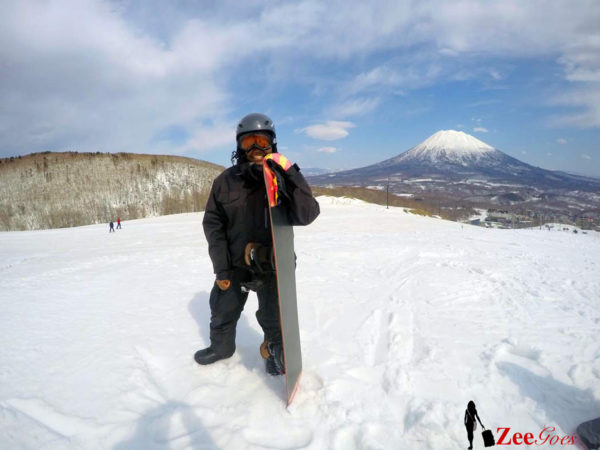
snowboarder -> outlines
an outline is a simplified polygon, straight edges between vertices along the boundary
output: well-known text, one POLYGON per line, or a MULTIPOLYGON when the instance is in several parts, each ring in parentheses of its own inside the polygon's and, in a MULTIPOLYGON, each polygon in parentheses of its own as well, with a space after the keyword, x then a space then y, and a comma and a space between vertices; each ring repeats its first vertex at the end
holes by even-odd
POLYGON ((116 227, 117 229, 121 229, 121 222, 119 217, 117 220, 117 227, 116 227))
POLYGON ((470 444, 468 448, 469 450, 473 448, 473 432, 476 428, 476 423, 475 419, 477 419, 482 427, 485 428, 481 422, 477 412, 475 404, 473 401, 469 401, 467 408, 465 412, 464 423, 466 427, 469 443, 470 444))
MULTIPOLYGON (((232 166, 215 179, 206 205, 203 226, 216 279, 210 294, 210 346, 195 353, 196 363, 206 365, 232 356, 235 351, 236 325, 246 302, 249 290, 256 291, 259 305, 256 316, 264 334, 264 340, 260 347, 261 356, 265 359, 266 370, 269 374, 278 375, 283 374, 282 345, 277 287, 273 263, 273 251, 271 245, 271 233, 266 192, 263 173, 263 160, 266 155, 277 152, 276 134, 272 120, 264 114, 253 113, 246 116, 239 122, 236 133, 237 147, 231 156, 232 166)), ((280 187, 293 225, 309 225, 320 213, 319 206, 298 167, 294 164, 286 169, 276 166, 285 185, 280 187)))
POLYGON ((109 225, 109 233, 111 232, 115 232, 113 220, 112 222, 112 219, 109 225))

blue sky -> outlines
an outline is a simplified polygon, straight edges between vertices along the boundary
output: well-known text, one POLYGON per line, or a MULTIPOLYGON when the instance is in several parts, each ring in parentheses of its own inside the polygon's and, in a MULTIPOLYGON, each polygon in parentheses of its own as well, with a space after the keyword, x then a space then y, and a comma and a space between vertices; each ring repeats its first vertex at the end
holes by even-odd
POLYGON ((0 34, 0 156, 64 150, 177 154, 228 165, 237 121, 248 112, 268 113, 276 123, 280 151, 303 167, 352 168, 371 164, 404 152, 440 129, 460 129, 507 153, 532 165, 600 177, 600 1, 386 1, 364 2, 340 1, 136 1, 3 1, 0 34))

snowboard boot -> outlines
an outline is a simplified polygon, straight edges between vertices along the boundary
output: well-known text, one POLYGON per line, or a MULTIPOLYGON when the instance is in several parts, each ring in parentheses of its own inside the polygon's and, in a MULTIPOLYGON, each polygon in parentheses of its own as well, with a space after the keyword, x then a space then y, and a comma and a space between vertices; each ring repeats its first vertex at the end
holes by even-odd
POLYGON ((215 349, 211 347, 207 347, 207 348, 200 350, 195 353, 194 358, 197 363, 201 365, 208 365, 218 361, 224 359, 228 358, 232 356, 235 350, 227 354, 222 354, 218 353, 215 349))
POLYGON ((283 361, 283 353, 281 344, 271 343, 266 340, 261 344, 260 351, 261 355, 265 361, 265 366, 266 372, 270 375, 274 376, 283 375, 285 372, 285 367, 283 361))

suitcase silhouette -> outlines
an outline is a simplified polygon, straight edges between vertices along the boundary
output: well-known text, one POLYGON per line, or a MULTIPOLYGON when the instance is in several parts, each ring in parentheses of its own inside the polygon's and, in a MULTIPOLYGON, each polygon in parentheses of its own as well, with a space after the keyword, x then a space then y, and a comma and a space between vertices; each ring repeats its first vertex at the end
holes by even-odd
POLYGON ((492 431, 488 429, 485 429, 482 433, 483 440, 484 442, 484 446, 487 447, 495 446, 495 439, 492 431))

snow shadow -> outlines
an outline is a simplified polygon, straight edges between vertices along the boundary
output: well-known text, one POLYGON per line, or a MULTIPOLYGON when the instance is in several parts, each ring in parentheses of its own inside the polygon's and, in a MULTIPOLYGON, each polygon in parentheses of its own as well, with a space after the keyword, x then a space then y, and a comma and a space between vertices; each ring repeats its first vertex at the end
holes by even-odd
MULTIPOLYGON (((284 402, 286 398, 284 377, 273 377, 266 374, 264 363, 259 351, 259 347, 263 340, 263 334, 251 326, 247 317, 253 307, 255 310, 258 302, 252 301, 255 296, 251 295, 246 304, 236 328, 236 354, 243 366, 250 372, 257 372, 263 375, 260 378, 265 385, 279 396, 284 402)), ((209 345, 210 341, 210 318, 209 293, 205 292, 199 292, 193 297, 188 306, 188 310, 198 325, 199 331, 203 344, 209 345)))
POLYGON ((181 440, 180 446, 185 439, 186 447, 194 450, 217 449, 218 447, 190 405, 174 401, 169 401, 145 413, 137 422, 135 430, 132 436, 126 440, 114 446, 112 450, 145 450, 153 448, 170 448, 172 443, 181 440))
MULTIPOLYGON (((246 316, 245 312, 252 308, 254 302, 248 301, 241 316, 236 328, 236 352, 239 357, 241 362, 248 370, 263 369, 264 364, 259 352, 259 347, 263 340, 263 335, 251 327, 246 316)), ((210 294, 206 292, 199 292, 193 297, 188 306, 188 310, 197 323, 200 335, 204 344, 208 346, 210 342, 210 311, 209 300, 210 294)))
POLYGON ((210 293, 203 291, 194 295, 194 296, 188 305, 188 310, 198 325, 199 329, 199 333, 203 339, 203 342, 208 346, 210 342, 210 330, 209 326, 210 322, 210 308, 209 303, 210 293))
POLYGON ((558 381, 550 376, 546 377, 538 375, 516 364, 508 362, 498 362, 497 366, 499 370, 508 376, 519 388, 522 395, 530 398, 538 403, 539 408, 543 410, 552 423, 544 424, 549 426, 558 425, 565 433, 574 433, 576 428, 581 423, 596 418, 600 409, 600 402, 595 399, 592 393, 558 381))

